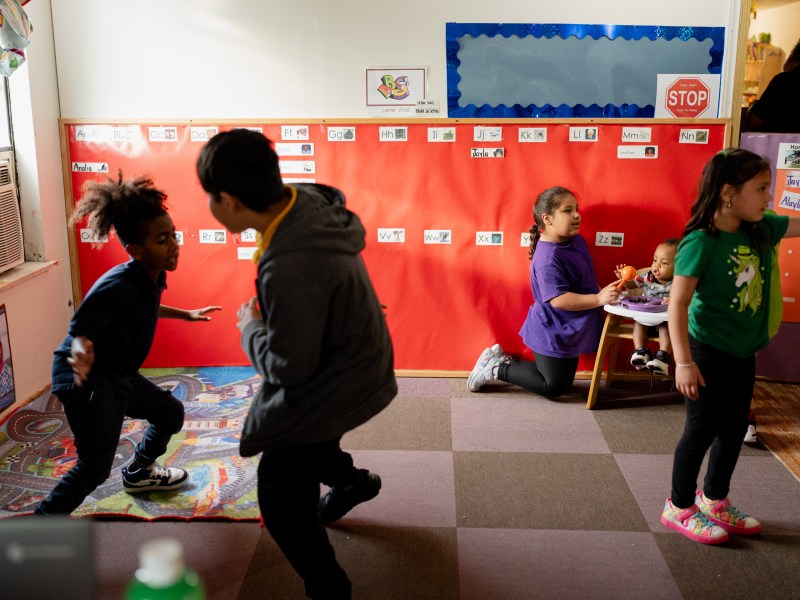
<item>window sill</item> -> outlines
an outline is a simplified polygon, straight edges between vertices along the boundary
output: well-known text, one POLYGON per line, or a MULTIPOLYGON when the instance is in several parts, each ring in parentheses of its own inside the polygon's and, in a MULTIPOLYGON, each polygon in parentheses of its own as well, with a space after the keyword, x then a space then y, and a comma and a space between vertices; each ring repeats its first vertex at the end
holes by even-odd
POLYGON ((58 261, 48 261, 46 262, 26 262, 0 274, 0 293, 30 279, 46 272, 58 265, 58 261))

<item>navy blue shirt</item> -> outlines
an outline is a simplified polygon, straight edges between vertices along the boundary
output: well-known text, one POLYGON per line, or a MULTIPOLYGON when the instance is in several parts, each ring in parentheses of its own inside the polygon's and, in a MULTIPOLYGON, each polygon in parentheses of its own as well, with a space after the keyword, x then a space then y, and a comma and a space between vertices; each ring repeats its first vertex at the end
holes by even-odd
POLYGON ((89 382, 100 382, 114 387, 125 386, 138 371, 149 353, 155 333, 162 293, 166 286, 166 273, 161 271, 157 283, 153 281, 138 261, 131 260, 112 268, 97 280, 79 306, 70 323, 67 336, 54 353, 52 376, 52 391, 71 389, 74 385, 74 374, 67 360, 71 353, 71 345, 74 337, 85 336, 93 342, 95 359, 89 375, 89 382))

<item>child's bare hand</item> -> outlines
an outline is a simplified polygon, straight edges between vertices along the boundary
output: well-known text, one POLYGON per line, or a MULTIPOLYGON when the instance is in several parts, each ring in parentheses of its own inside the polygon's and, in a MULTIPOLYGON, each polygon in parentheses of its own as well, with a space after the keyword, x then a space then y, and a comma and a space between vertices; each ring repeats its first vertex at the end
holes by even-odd
POLYGON ((661 302, 662 305, 667 305, 669 302, 669 298, 667 297, 665 298, 663 298, 661 302))
POLYGON ((675 383, 678 390, 692 401, 696 400, 699 396, 699 386, 705 386, 704 378, 695 363, 690 366, 682 367, 676 367, 675 383))
POLYGON ((622 268, 626 266, 625 264, 619 264, 614 268, 614 272, 615 276, 621 279, 621 272, 622 268))
POLYGON ((261 320, 262 316, 259 309, 256 297, 252 297, 249 301, 243 303, 237 312, 237 316, 238 320, 237 327, 242 332, 248 323, 254 320, 261 320))
POLYGON ((73 339, 71 346, 71 356, 66 360, 70 364, 74 373, 74 378, 75 384, 80 388, 87 379, 93 364, 95 357, 94 353, 93 342, 84 336, 79 336, 73 339))
POLYGON ((621 296, 621 292, 616 286, 621 282, 618 280, 602 288, 597 295, 598 303, 600 306, 617 303, 621 296))
POLYGON ((187 311, 187 320, 192 321, 210 321, 211 317, 206 315, 213 312, 219 311, 223 308, 220 306, 208 306, 206 307, 187 311))

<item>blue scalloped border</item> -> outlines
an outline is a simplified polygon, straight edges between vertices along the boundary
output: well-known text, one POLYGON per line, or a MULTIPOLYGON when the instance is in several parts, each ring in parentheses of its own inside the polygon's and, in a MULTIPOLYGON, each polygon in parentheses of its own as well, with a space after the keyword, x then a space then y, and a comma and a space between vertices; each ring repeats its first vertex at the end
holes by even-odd
POLYGON ((446 36, 448 117, 455 118, 653 118, 655 110, 654 105, 639 106, 635 104, 609 105, 601 106, 594 104, 587 106, 579 104, 573 106, 531 105, 475 105, 459 106, 460 93, 458 86, 460 81, 458 52, 460 48, 459 38, 468 35, 475 37, 482 35, 493 37, 497 35, 544 38, 560 37, 565 38, 573 36, 581 40, 585 37, 634 40, 645 38, 653 40, 660 38, 670 40, 677 38, 685 41, 693 38, 700 41, 710 38, 712 42, 708 74, 720 74, 724 45, 724 27, 699 27, 563 24, 502 24, 480 23, 446 23, 446 36))

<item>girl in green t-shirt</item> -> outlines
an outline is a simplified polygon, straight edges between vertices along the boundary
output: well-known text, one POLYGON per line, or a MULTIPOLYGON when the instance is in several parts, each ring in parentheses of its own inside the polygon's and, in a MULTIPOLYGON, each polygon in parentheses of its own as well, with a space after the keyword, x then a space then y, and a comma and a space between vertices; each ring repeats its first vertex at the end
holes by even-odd
POLYGON ((784 237, 800 237, 800 218, 765 214, 772 199, 769 190, 771 177, 769 164, 757 154, 741 149, 725 149, 713 157, 704 168, 699 191, 677 253, 669 307, 669 328, 676 366, 676 386, 685 397, 686 425, 674 455, 671 497, 666 500, 660 522, 697 542, 712 544, 726 542, 729 533, 754 534, 761 530, 761 523, 732 506, 727 496, 748 423, 748 416, 755 378, 755 353, 768 344, 769 285, 772 261, 777 259, 773 247, 784 237), (710 446, 711 450, 703 489, 696 489, 701 463, 710 446))

